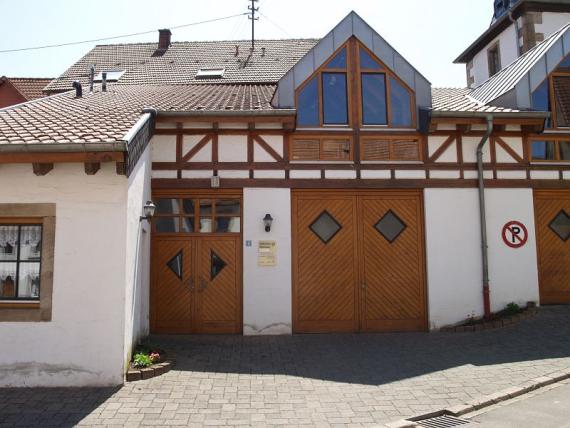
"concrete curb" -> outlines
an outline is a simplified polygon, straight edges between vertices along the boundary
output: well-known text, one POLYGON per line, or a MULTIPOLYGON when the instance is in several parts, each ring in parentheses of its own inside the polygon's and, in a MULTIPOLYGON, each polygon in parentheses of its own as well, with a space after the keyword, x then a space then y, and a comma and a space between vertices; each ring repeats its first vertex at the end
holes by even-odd
POLYGON ((493 394, 481 397, 468 403, 455 406, 431 412, 425 414, 412 416, 406 419, 395 421, 385 425, 389 428, 413 428, 418 427, 416 422, 428 418, 444 415, 449 415, 459 417, 464 415, 481 409, 519 396, 549 385, 565 380, 570 379, 570 366, 564 370, 557 371, 531 380, 519 386, 513 386, 493 394))

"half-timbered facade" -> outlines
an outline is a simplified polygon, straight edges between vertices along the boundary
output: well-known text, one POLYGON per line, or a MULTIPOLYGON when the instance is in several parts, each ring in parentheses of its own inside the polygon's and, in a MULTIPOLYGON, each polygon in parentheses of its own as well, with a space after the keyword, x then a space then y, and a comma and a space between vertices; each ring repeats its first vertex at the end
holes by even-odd
MULTIPOLYGON (((46 88, 51 97, 0 111, 0 176, 5 184, 0 191, 0 331, 19 353, 0 357, 0 370, 22 360, 26 338, 35 338, 37 328, 62 345, 44 362, 57 370, 69 370, 74 384, 119 383, 134 342, 148 334, 278 334, 332 332, 429 331, 503 309, 509 303, 569 303, 570 280, 570 139, 566 117, 570 106, 566 78, 570 36, 567 25, 475 89, 436 88, 353 11, 321 40, 258 41, 253 52, 245 42, 170 43, 164 29, 159 44, 99 46, 46 88), (80 337, 99 347, 96 330, 104 327, 115 339, 111 354, 92 362, 104 376, 94 375, 77 362, 86 348, 76 344, 80 337), (95 75, 106 73, 113 79, 90 90, 84 67, 96 62, 95 75), (157 207, 152 220, 140 219, 147 199, 157 207), (87 296, 92 309, 79 308, 87 296)), ((61 383, 35 363, 28 362, 35 384, 61 383)), ((9 375, 5 384, 21 384, 18 369, 9 375)))

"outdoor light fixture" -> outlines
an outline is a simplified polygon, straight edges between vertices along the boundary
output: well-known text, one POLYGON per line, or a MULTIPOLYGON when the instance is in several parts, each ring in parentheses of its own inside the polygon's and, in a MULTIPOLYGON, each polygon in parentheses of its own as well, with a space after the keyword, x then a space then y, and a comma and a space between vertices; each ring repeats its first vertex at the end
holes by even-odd
POLYGON ((263 219, 263 221, 265 226, 265 230, 266 232, 270 232, 273 219, 272 217, 268 212, 263 219))
POLYGON ((145 220, 150 221, 151 219, 154 215, 156 207, 154 203, 151 201, 147 201, 143 208, 144 216, 141 216, 139 221, 141 221, 145 220))

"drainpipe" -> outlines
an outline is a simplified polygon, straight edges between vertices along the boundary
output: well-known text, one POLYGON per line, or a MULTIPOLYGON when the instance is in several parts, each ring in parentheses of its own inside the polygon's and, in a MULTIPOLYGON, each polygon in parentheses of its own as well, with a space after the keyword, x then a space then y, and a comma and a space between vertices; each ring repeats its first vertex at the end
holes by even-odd
POLYGON ((480 211, 480 225, 482 256, 483 290, 484 312, 485 318, 489 318, 491 314, 490 301, 488 249, 486 219, 485 196, 483 159, 483 148, 491 135, 493 130, 493 115, 488 115, 486 119, 487 127, 486 132, 479 144, 478 143, 476 154, 477 158, 478 178, 479 203, 480 211))
POLYGON ((520 35, 520 30, 518 25, 518 21, 513 16, 512 11, 511 9, 508 13, 509 20, 514 24, 516 40, 517 54, 517 58, 521 56, 520 35))

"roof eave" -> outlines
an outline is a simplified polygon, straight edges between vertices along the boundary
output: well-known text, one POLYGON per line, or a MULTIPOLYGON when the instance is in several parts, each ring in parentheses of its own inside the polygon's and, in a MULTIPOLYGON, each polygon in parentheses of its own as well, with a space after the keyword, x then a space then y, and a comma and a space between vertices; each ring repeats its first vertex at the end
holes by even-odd
POLYGON ((270 117, 293 116, 297 113, 295 109, 274 109, 272 110, 222 110, 218 111, 212 110, 188 111, 171 111, 157 110, 157 115, 165 117, 270 117))
POLYGON ((115 141, 113 142, 89 143, 61 143, 53 142, 31 143, 18 143, 0 144, 0 153, 27 153, 31 154, 36 153, 76 153, 99 152, 126 152, 127 141, 115 141))
POLYGON ((506 119, 546 119, 550 117, 550 112, 532 111, 508 112, 484 112, 462 111, 435 110, 431 112, 431 116, 435 118, 486 118, 490 116, 506 119))

